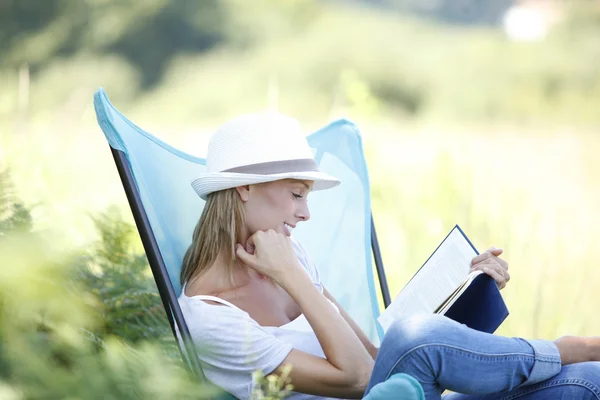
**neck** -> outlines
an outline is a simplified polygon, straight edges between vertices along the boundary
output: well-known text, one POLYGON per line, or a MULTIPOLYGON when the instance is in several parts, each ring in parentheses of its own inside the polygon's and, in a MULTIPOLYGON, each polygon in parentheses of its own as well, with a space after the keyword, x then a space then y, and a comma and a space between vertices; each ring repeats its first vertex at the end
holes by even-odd
POLYGON ((247 266, 238 260, 234 261, 232 272, 233 283, 229 274, 228 269, 224 262, 222 257, 218 257, 209 269, 208 268, 201 278, 203 285, 220 292, 237 288, 247 285, 252 279, 265 279, 266 277, 257 272, 253 269, 247 266))
POLYGON ((247 227, 244 227, 239 234, 237 239, 238 243, 239 243, 245 247, 243 248, 247 248, 246 244, 251 235, 247 227))

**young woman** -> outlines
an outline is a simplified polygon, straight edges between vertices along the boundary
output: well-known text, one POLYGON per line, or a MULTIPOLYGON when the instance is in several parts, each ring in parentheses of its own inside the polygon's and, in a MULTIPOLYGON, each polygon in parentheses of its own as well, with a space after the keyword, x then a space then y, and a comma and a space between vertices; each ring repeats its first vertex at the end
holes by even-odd
MULTIPOLYGON (((277 373, 286 364, 292 365, 290 377, 294 388, 293 399, 340 398, 361 398, 376 384, 399 372, 406 373, 420 381, 427 399, 439 399, 445 389, 455 392, 444 397, 451 399, 600 399, 600 337, 563 337, 553 341, 501 337, 475 331, 442 316, 424 315, 399 321, 388 330, 380 348, 376 348, 320 282, 317 268, 300 244, 290 235, 294 226, 311 218, 306 196, 312 191, 327 189, 337 185, 339 180, 318 171, 309 146, 296 121, 278 114, 253 114, 236 118, 224 124, 212 137, 208 149, 206 171, 191 184, 206 204, 194 233, 192 243, 185 255, 181 275, 183 290, 179 300, 206 374, 211 381, 241 399, 249 398, 252 388, 252 372, 259 370, 266 374, 277 373)), ((482 269, 496 280, 501 289, 509 279, 507 263, 499 258, 501 251, 493 248, 472 260, 472 269, 482 269)))

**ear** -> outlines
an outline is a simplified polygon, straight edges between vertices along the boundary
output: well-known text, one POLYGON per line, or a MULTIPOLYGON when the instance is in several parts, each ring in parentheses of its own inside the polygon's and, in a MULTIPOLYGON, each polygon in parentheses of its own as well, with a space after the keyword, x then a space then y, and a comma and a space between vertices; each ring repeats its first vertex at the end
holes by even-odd
POLYGON ((249 185, 244 185, 246 186, 239 186, 235 188, 239 195, 242 202, 247 202, 249 198, 249 192, 250 190, 249 185))

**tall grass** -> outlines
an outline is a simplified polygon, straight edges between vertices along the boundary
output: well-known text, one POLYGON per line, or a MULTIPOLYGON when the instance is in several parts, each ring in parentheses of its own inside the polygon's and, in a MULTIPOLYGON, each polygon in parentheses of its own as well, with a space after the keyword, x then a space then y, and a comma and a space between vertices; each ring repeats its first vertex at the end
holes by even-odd
POLYGON ((460 224, 481 252, 493 245, 504 249, 504 258, 509 261, 512 280, 503 292, 512 314, 498 332, 502 334, 551 338, 564 334, 594 335, 600 328, 600 324, 594 316, 600 298, 595 289, 600 281, 595 242, 600 233, 600 212, 597 207, 600 197, 596 161, 600 143, 594 132, 567 132, 558 130, 541 134, 514 129, 501 132, 491 132, 423 131, 383 137, 372 136, 367 146, 373 185, 374 214, 382 241, 382 248, 393 293, 398 292, 455 223, 460 224))

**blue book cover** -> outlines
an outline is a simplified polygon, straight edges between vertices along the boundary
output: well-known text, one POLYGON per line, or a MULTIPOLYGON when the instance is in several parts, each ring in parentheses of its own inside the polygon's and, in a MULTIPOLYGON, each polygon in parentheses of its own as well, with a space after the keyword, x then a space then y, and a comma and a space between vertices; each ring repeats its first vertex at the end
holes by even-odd
POLYGON ((507 307, 494 280, 487 275, 481 274, 476 277, 448 310, 443 314, 446 316, 473 329, 489 333, 495 332, 509 314, 507 307))
POLYGON ((456 225, 378 319, 379 323, 384 331, 397 319, 423 313, 439 313, 479 331, 493 333, 510 314, 494 279, 480 271, 470 272, 470 262, 479 252, 457 224, 456 225))

